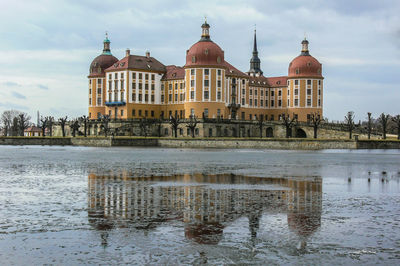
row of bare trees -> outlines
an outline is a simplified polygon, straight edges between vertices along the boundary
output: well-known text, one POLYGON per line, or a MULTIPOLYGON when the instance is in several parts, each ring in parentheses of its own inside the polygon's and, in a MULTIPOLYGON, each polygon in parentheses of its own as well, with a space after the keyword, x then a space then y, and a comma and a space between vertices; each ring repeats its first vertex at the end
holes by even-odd
MULTIPOLYGON (((390 116, 389 114, 381 113, 377 119, 374 119, 371 112, 367 112, 367 121, 362 123, 367 131, 368 138, 369 140, 374 129, 381 132, 382 132, 382 138, 386 140, 388 132, 390 129, 392 133, 397 133, 397 139, 400 139, 400 115, 390 116)), ((349 134, 349 138, 352 139, 352 135, 353 131, 356 127, 354 111, 349 111, 345 117, 345 123, 347 127, 349 134)), ((359 126, 361 126, 361 122, 359 122, 359 126)))
POLYGON ((31 124, 30 120, 31 118, 27 113, 15 110, 7 110, 2 113, 1 118, 0 117, 2 127, 3 135, 6 136, 23 136, 25 131, 31 124))

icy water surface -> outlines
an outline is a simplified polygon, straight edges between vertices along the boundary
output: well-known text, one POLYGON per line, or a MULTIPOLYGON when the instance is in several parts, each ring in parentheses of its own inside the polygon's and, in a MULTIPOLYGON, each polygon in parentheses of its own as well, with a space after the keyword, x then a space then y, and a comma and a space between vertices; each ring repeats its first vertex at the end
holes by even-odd
POLYGON ((62 264, 66 265, 87 264, 217 264, 261 264, 295 264, 308 265, 331 264, 395 265, 400 263, 400 151, 396 150, 354 151, 346 150, 322 151, 220 150, 162 149, 13 146, 0 146, 0 265, 62 264))

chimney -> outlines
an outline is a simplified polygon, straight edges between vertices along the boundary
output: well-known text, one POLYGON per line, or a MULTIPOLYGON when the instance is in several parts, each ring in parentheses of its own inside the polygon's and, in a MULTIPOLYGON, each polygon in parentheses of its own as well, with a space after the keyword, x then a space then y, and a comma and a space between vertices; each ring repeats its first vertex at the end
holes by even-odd
POLYGON ((150 56, 150 52, 148 51, 146 51, 146 57, 149 58, 150 56))
POLYGON ((130 56, 130 49, 128 47, 126 50, 126 56, 130 56))

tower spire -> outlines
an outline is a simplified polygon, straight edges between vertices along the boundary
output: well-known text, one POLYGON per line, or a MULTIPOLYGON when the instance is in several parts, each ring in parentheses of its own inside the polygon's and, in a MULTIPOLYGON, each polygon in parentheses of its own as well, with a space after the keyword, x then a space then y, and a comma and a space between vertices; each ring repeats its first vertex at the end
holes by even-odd
POLYGON ((256 33, 256 27, 254 30, 254 39, 253 48, 252 57, 250 61, 250 69, 248 72, 249 75, 256 76, 261 76, 263 73, 260 67, 261 62, 258 56, 257 44, 256 33))
POLYGON ((202 27, 202 33, 200 41, 210 41, 210 37, 209 32, 210 26, 207 22, 207 18, 205 16, 205 22, 203 23, 201 27, 202 27))
POLYGON ((110 44, 110 40, 108 38, 108 33, 106 30, 105 34, 105 38, 103 42, 104 47, 103 50, 103 54, 111 55, 110 44))

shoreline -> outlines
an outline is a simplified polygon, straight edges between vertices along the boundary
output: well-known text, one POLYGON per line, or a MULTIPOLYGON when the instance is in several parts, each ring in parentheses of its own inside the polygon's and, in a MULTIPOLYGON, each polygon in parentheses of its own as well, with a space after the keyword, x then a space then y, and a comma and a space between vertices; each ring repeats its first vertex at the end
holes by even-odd
POLYGON ((331 149, 400 149, 400 140, 369 140, 329 139, 273 138, 180 138, 146 137, 126 137, 122 136, 120 137, 40 137, 0 137, 0 145, 36 145, 81 146, 104 147, 155 147, 178 148, 219 148, 224 149, 228 148, 237 149, 245 148, 264 149, 310 150, 331 149))

